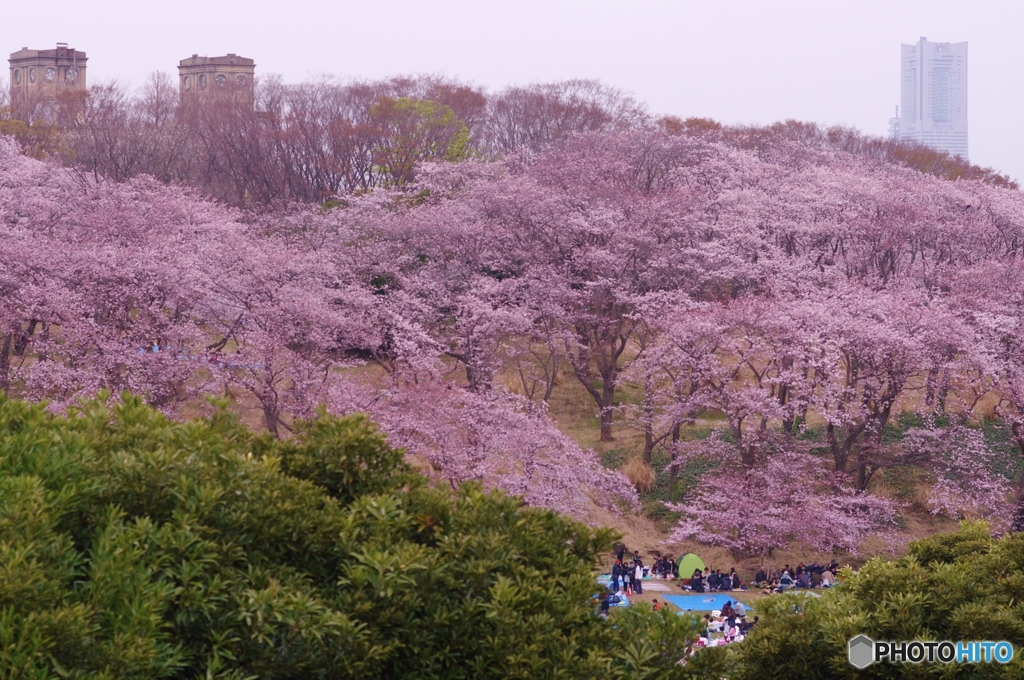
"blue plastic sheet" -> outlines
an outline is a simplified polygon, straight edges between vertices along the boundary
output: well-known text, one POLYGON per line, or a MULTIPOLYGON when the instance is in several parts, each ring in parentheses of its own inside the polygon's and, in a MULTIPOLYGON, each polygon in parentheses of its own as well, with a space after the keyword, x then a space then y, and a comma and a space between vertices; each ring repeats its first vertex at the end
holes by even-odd
MULTIPOLYGON (((739 600, 737 600, 736 596, 729 593, 698 593, 691 595, 669 595, 659 596, 675 605, 684 611, 704 611, 721 610, 727 601, 734 603, 739 600)), ((749 611, 753 608, 743 602, 745 608, 749 611)))

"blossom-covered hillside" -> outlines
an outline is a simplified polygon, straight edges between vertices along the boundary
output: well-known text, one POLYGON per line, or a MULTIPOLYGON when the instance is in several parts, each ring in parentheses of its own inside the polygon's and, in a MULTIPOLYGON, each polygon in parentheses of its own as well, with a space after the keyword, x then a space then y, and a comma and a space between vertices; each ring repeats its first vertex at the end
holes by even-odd
MULTIPOLYGON (((250 215, 209 203, 194 192, 140 178, 117 184, 26 158, 8 141, 0 146, 0 386, 10 394, 64 406, 99 390, 132 390, 167 412, 194 407, 201 395, 234 395, 241 407, 256 407, 267 430, 280 435, 322 405, 333 412, 368 411, 396 443, 428 462, 444 480, 478 479, 524 496, 528 502, 582 515, 590 501, 622 509, 637 501, 631 484, 557 429, 547 413, 547 400, 572 380, 585 390, 605 441, 627 426, 644 432, 643 458, 665 450, 676 470, 694 459, 711 459, 719 467, 697 494, 681 499, 679 537, 692 536, 754 554, 793 539, 850 549, 871 532, 886 531, 897 508, 871 484, 880 471, 914 465, 933 482, 929 503, 935 512, 1013 522, 1017 463, 989 446, 974 427, 986 398, 1024 452, 1024 195, 977 180, 948 181, 879 158, 779 136, 750 145, 729 144, 716 129, 678 134, 654 125, 579 134, 497 160, 422 165, 413 182, 331 202, 331 209, 294 207, 250 215), (691 426, 712 413, 724 424, 709 440, 692 439, 691 426), (916 426, 894 439, 887 430, 900 411, 917 415, 916 426), (722 512, 723 502, 747 498, 742 512, 722 512), (822 432, 817 439, 802 436, 810 424, 822 432), (627 384, 642 397, 623 399, 627 384)), ((1018 492, 1016 528, 1024 528, 1024 495, 1018 492)))

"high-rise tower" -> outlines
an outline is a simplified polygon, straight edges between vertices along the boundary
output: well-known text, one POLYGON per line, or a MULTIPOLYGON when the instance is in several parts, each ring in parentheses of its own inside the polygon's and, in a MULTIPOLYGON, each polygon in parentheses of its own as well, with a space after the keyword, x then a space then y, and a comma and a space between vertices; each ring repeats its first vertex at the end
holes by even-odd
POLYGON ((919 142, 929 147, 968 159, 967 81, 968 55, 967 43, 930 42, 923 36, 915 45, 902 44, 901 83, 901 113, 899 123, 899 139, 919 142))

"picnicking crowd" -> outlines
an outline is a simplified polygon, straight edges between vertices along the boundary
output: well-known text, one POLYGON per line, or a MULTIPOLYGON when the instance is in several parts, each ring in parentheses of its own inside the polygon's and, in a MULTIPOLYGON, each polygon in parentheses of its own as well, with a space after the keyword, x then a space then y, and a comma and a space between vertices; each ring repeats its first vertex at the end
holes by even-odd
POLYGON ((712 571, 707 567, 702 571, 695 570, 689 580, 689 585, 684 584, 682 588, 697 592, 706 592, 727 591, 747 589, 742 583, 734 566, 727 575, 720 569, 712 571))
POLYGON ((840 567, 834 558, 828 565, 821 565, 814 563, 807 565, 800 561, 794 570, 788 563, 780 570, 766 572, 763 568, 758 570, 755 576, 755 583, 765 594, 778 593, 797 588, 828 588, 834 585, 836 577, 840 567))
MULTIPOLYGON (((826 588, 834 585, 840 565, 833 559, 828 565, 813 563, 806 565, 801 561, 795 568, 786 563, 782 569, 767 571, 762 566, 754 575, 753 586, 767 594, 798 588, 826 588)), ((637 550, 630 557, 623 552, 619 553, 612 568, 609 586, 613 593, 622 592, 628 595, 643 593, 642 580, 646 577, 668 580, 679 579, 678 566, 674 559, 667 557, 658 557, 651 567, 646 567, 637 550)), ((695 571, 681 582, 682 589, 698 593, 743 590, 749 590, 733 566, 727 573, 720 569, 712 570, 708 568, 695 571)))
POLYGON ((697 647, 719 646, 742 640, 759 622, 759 617, 755 616, 748 622, 745 605, 738 601, 727 601, 720 611, 714 611, 703 616, 703 630, 696 643, 697 647), (721 637, 715 637, 715 633, 721 633, 721 637))
MULTIPOLYGON (((763 567, 758 569, 754 577, 754 586, 766 594, 777 593, 796 588, 827 588, 833 586, 839 569, 839 564, 833 559, 828 565, 813 563, 806 565, 801 561, 794 570, 788 563, 781 569, 767 572, 763 567)), ((689 579, 683 582, 683 588, 696 592, 708 592, 742 590, 747 590, 733 566, 727 574, 720 569, 712 571, 706 567, 703 571, 695 570, 689 579)))
MULTIPOLYGON (((629 596, 642 594, 644 577, 668 580, 679 579, 679 570, 676 561, 670 557, 658 556, 651 567, 646 567, 638 551, 634 551, 631 556, 620 550, 612 568, 607 591, 599 596, 601 614, 608 616, 609 607, 628 603, 629 596)), ((840 565, 834 559, 828 564, 805 564, 801 562, 794 568, 787 564, 776 570, 757 569, 751 586, 760 590, 765 594, 779 593, 798 588, 826 588, 834 585, 840 565)), ((737 600, 727 602, 721 610, 704 615, 705 630, 696 647, 715 646, 741 640, 758 621, 756 615, 751 622, 747 620, 745 606, 737 600)), ((680 587, 685 591, 700 593, 749 590, 733 566, 727 573, 720 569, 695 569, 691 576, 680 581, 680 587)), ((663 606, 655 598, 652 603, 653 610, 660 610, 663 606)))

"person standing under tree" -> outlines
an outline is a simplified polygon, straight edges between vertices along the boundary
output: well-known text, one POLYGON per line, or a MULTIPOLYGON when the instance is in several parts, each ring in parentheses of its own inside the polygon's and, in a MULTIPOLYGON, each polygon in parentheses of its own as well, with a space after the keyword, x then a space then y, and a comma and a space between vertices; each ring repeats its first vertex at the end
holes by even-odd
POLYGON ((643 570, 642 562, 638 560, 635 563, 635 567, 633 575, 633 580, 634 592, 639 595, 643 592, 642 584, 643 570))

